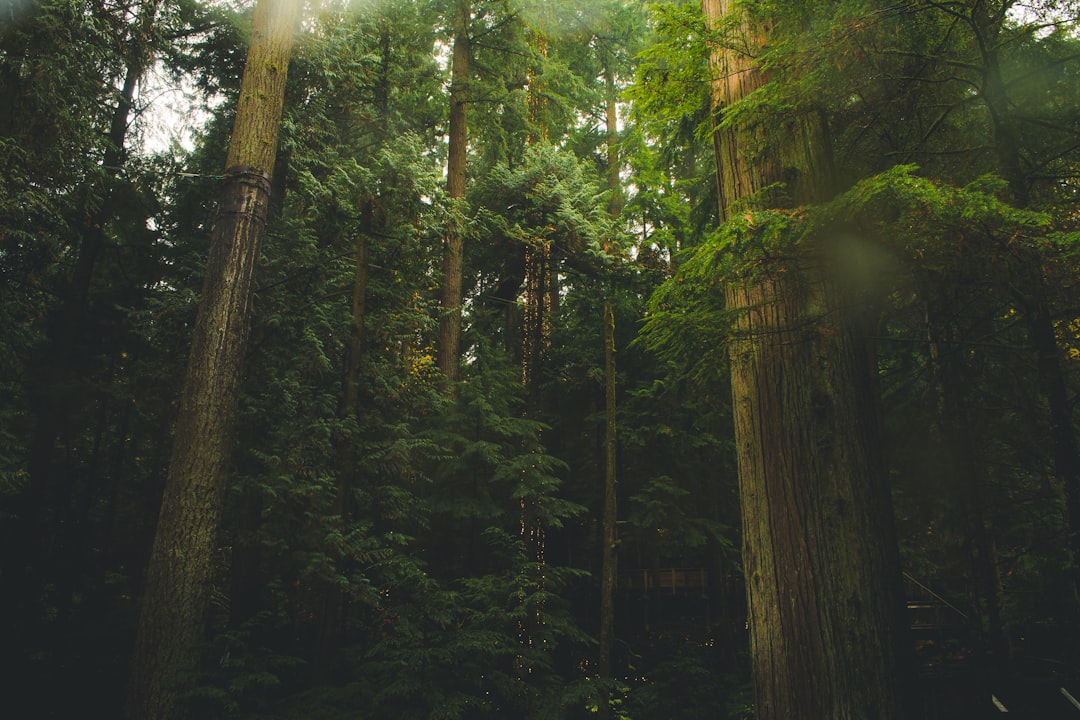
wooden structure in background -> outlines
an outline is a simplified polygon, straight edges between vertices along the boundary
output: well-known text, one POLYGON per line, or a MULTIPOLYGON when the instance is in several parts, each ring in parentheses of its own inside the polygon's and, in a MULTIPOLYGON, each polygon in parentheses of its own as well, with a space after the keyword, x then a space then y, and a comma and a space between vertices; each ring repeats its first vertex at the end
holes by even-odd
POLYGON ((663 568, 654 570, 644 569, 627 570, 620 573, 620 588, 648 592, 654 590, 669 590, 673 595, 681 592, 706 590, 710 587, 709 576, 709 570, 705 568, 663 568))

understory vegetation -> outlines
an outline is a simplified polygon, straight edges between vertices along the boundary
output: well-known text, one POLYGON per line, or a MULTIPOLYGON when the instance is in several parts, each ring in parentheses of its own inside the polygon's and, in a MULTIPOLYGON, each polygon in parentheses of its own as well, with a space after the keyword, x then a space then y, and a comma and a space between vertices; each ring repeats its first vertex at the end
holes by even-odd
MULTIPOLYGON (((194 663, 167 670, 177 718, 324 719, 633 718, 754 717, 746 591, 732 366, 744 317, 724 295, 733 283, 767 282, 810 264, 862 313, 883 457, 908 595, 924 592, 956 622, 948 633, 907 638, 915 673, 1075 679, 1080 677, 1080 449, 1075 405, 1080 389, 1080 43, 1076 2, 811 0, 728 2, 718 22, 695 0, 328 0, 299 7, 236 395, 211 553, 197 557, 169 544, 172 560, 205 568, 194 663), (815 118, 828 171, 812 203, 797 193, 798 171, 734 200, 717 179, 726 133, 737 133, 744 157, 759 163, 806 117, 815 118), (734 103, 717 103, 720 50, 749 56, 768 82, 734 103), (748 27, 768 27, 768 43, 742 46, 748 27)), ((185 389, 185 376, 215 224, 228 208, 222 194, 254 8, 215 0, 15 0, 0 7, 0 650, 13 718, 130 717, 135 640, 185 389)), ((817 414, 784 421, 810 428, 817 414)))

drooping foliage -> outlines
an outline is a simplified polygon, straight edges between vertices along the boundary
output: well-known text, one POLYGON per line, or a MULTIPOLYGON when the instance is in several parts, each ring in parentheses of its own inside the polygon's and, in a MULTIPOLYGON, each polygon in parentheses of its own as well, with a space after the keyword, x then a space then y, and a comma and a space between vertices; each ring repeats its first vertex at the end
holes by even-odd
MULTIPOLYGON (((724 307, 725 286, 815 241, 827 248, 827 272, 871 310, 887 461, 905 570, 965 614, 969 635, 916 642, 925 668, 986 656, 994 674, 1052 674, 1066 685, 1075 669, 1080 501, 1075 459, 1078 336, 1076 283, 1080 106, 1074 2, 742 2, 772 29, 759 58, 771 81, 721 114, 710 103, 710 58, 732 28, 706 22, 697 2, 467 0, 358 0, 305 5, 292 61, 228 464, 228 486, 197 666, 186 676, 183 709, 189 717, 583 718, 607 701, 608 718, 751 716, 728 345, 737 316, 724 307), (747 203, 721 225, 712 134, 719 126, 756 128, 765 142, 784 133, 795 112, 821 118, 837 194, 826 203, 766 211, 747 203), (611 679, 598 678, 605 431, 604 303, 613 308, 617 399, 618 567, 611 679), (454 18, 466 7, 470 57, 465 194, 449 202, 445 174, 454 18), (449 385, 437 370, 443 247, 450 229, 463 236, 461 375, 449 385), (526 370, 527 255, 549 251, 544 350, 526 370)), ((250 8, 225 3, 32 0, 5 4, 0 23, 0 494, 3 671, 17 705, 41 717, 121 713, 144 581, 247 45, 250 8), (192 102, 183 120, 162 112, 166 96, 192 102)))

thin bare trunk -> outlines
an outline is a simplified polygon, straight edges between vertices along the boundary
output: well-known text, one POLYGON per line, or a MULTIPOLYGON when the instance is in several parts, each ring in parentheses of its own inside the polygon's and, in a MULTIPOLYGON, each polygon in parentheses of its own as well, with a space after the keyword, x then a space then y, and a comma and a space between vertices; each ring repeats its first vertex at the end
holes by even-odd
MULTIPOLYGON (((554 276, 552 241, 538 238, 525 246, 525 303, 523 315, 523 344, 522 377, 531 401, 536 401, 535 387, 543 361, 550 349, 552 301, 558 292, 551 288, 554 276)), ((527 105, 530 125, 527 141, 529 145, 546 142, 548 138, 547 128, 544 122, 544 113, 546 102, 542 68, 532 67, 529 72, 528 79, 527 105)), ((529 41, 538 57, 547 57, 548 39, 541 30, 534 30, 529 41)))
MULTIPOLYGON (((615 635, 615 593, 617 581, 617 494, 616 379, 614 323, 614 312, 610 302, 605 302, 603 309, 603 337, 605 364, 605 431, 604 448, 605 466, 604 500, 602 522, 602 552, 599 657, 599 674, 602 681, 609 681, 613 675, 613 664, 612 659, 615 635)), ((599 717, 604 720, 610 717, 609 694, 607 687, 602 686, 599 708, 599 717)))
MULTIPOLYGON (((337 525, 344 533, 350 514, 349 499, 356 482, 357 434, 350 429, 355 421, 359 404, 360 370, 363 357, 362 338, 366 319, 367 257, 367 239, 372 229, 373 203, 369 200, 362 211, 361 230, 357 238, 352 292, 350 333, 346 348, 345 368, 342 397, 339 407, 339 417, 345 426, 334 438, 337 472, 334 504, 328 521, 337 525)), ((312 677, 316 685, 329 683, 332 679, 336 656, 345 632, 344 623, 347 599, 339 584, 325 581, 317 584, 319 612, 317 619, 312 664, 312 677)), ((336 563, 343 565, 348 560, 339 556, 334 558, 336 563)), ((344 566, 338 571, 346 572, 344 566)))
POLYGON ((469 33, 470 13, 468 0, 459 0, 455 28, 452 63, 447 180, 447 196, 451 205, 451 217, 442 264, 443 279, 441 301, 442 308, 437 364, 444 377, 450 381, 457 380, 459 373, 461 328, 462 322, 464 238, 462 228, 458 226, 461 199, 465 196, 468 137, 467 110, 470 69, 470 42, 469 33))
MULTIPOLYGON (((28 461, 30 480, 28 491, 30 513, 38 513, 51 494, 66 497, 66 488, 54 492, 50 487, 51 464, 56 453, 56 444, 73 409, 72 397, 69 391, 77 333, 88 300, 97 262, 106 244, 105 226, 116 214, 112 187, 124 161, 128 127, 136 88, 150 60, 147 39, 155 23, 158 7, 158 0, 152 0, 143 6, 140 17, 130 32, 124 80, 112 115, 103 158, 103 174, 105 179, 101 203, 93 213, 78 224, 81 230, 75 264, 66 285, 57 323, 51 335, 51 349, 47 363, 48 367, 28 461)), ((52 543, 44 537, 38 537, 38 544, 44 549, 52 543)))

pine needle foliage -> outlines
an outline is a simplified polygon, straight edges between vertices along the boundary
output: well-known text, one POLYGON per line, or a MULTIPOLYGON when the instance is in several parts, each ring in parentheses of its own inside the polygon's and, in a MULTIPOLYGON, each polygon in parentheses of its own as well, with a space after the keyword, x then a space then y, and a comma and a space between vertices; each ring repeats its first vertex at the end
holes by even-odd
POLYGON ((854 291, 884 296, 902 273, 935 268, 942 272, 958 257, 953 250, 961 243, 979 242, 986 253, 1003 252, 1015 242, 1037 247, 1054 237, 1068 244, 1067 236, 1051 235, 1051 220, 1046 214, 1013 208, 1001 199, 1002 181, 987 176, 964 187, 948 186, 917 175, 915 166, 897 166, 888 172, 866 179, 828 203, 794 210, 746 211, 722 226, 681 263, 678 273, 662 285, 652 297, 641 341, 700 380, 714 378, 735 318, 723 307, 723 284, 760 273, 782 272, 798 252, 812 251, 835 282, 848 284, 854 291))

